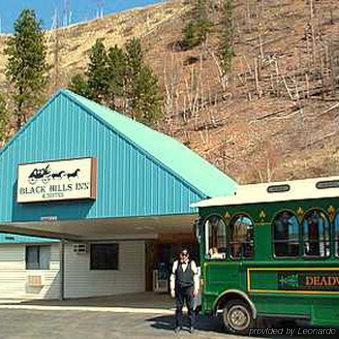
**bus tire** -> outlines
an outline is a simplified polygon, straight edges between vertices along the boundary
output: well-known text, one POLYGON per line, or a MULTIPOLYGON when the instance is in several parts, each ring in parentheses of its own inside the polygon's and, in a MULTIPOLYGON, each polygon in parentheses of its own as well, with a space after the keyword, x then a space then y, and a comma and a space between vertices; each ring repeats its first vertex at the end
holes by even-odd
POLYGON ((251 308, 246 302, 240 299, 234 299, 227 302, 223 311, 223 317, 222 315, 224 325, 228 331, 237 334, 247 335, 251 329, 254 325, 254 321, 251 308))

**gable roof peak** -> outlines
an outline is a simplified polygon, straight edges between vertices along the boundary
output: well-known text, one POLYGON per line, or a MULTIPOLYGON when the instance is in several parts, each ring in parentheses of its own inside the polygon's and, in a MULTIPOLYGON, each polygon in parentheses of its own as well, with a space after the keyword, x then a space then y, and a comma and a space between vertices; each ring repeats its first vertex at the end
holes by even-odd
POLYGON ((55 92, 54 94, 42 107, 0 151, 0 155, 8 148, 10 144, 34 122, 54 100, 61 95, 70 100, 107 127, 109 129, 116 133, 147 155, 156 163, 165 168, 170 174, 174 175, 196 191, 202 198, 207 197, 223 196, 234 193, 237 183, 229 177, 196 153, 172 137, 157 131, 127 116, 79 95, 67 89, 63 88, 55 92))

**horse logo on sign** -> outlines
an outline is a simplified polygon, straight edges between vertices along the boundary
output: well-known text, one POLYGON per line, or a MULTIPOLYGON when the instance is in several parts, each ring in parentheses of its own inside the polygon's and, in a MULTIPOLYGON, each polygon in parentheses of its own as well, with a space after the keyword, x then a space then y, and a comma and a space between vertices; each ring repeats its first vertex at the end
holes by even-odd
POLYGON ((47 184, 51 179, 55 180, 56 179, 68 178, 69 180, 72 178, 77 178, 79 174, 80 170, 79 168, 77 169, 73 172, 68 173, 64 170, 63 170, 56 172, 52 172, 50 168, 50 164, 43 168, 35 168, 28 177, 28 182, 32 185, 36 184, 38 180, 40 180, 45 184, 47 184))

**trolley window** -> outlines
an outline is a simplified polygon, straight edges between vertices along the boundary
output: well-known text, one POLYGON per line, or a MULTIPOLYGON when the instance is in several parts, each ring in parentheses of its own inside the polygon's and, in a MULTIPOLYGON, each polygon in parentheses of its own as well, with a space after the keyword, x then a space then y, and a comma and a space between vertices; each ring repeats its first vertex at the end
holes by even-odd
POLYGON ((337 211, 337 212, 334 219, 334 233, 335 251, 335 255, 339 257, 339 211, 337 211))
POLYGON ((299 255, 300 242, 299 239, 299 223, 296 215, 289 211, 282 211, 277 215, 273 221, 273 233, 274 255, 277 257, 295 257, 299 255))
POLYGON ((220 216, 212 216, 207 219, 205 225, 205 229, 206 257, 210 259, 222 259, 226 258, 226 246, 227 242, 226 233, 226 224, 220 216))
POLYGON ((329 222, 327 216, 323 211, 317 210, 310 210, 305 216, 303 221, 303 225, 304 255, 308 257, 328 257, 330 253, 329 230, 329 222))
POLYGON ((230 254, 233 259, 248 258, 253 256, 253 222, 248 216, 244 215, 237 215, 230 223, 230 254))

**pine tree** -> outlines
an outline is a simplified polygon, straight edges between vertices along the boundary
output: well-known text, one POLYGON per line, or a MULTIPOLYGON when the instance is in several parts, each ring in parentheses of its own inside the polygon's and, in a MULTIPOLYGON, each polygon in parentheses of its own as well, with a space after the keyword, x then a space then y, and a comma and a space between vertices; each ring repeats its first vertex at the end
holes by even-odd
POLYGON ((0 94, 0 146, 2 146, 6 141, 8 136, 9 120, 9 116, 6 103, 4 98, 2 94, 0 94))
POLYGON ((185 27, 183 32, 184 34, 184 43, 188 48, 192 48, 199 44, 200 42, 196 37, 196 24, 192 21, 190 21, 185 27))
POLYGON ((123 96, 125 87, 127 66, 126 56, 123 50, 116 45, 116 46, 110 48, 108 54, 108 90, 108 105, 113 109, 119 110, 123 108, 119 102, 123 96))
POLYGON ((69 89, 78 94, 85 97, 90 97, 90 91, 88 83, 84 76, 80 74, 75 74, 71 79, 69 85, 68 84, 69 89))
POLYGON ((127 65, 126 70, 126 77, 125 77, 128 100, 129 112, 128 112, 131 116, 144 123, 151 124, 157 120, 161 116, 162 110, 162 97, 159 90, 157 78, 148 66, 144 65, 143 58, 143 54, 140 39, 134 38, 126 44, 126 61, 127 65))
POLYGON ((138 74, 141 70, 143 62, 143 54, 140 39, 136 38, 131 39, 126 45, 126 49, 127 67, 128 74, 131 78, 132 77, 138 74))
POLYGON ((143 54, 140 39, 134 38, 128 42, 125 47, 126 49, 126 60, 127 64, 126 73, 126 82, 127 90, 130 96, 132 96, 133 86, 132 87, 133 82, 137 77, 141 70, 143 62, 143 54))
POLYGON ((193 19, 188 22, 183 31, 184 37, 184 43, 187 48, 192 48, 199 45, 205 41, 210 31, 212 26, 212 22, 208 18, 207 11, 207 7, 206 0, 195 0, 195 2, 192 14, 193 19))
POLYGON ((140 39, 134 38, 128 42, 125 47, 126 51, 126 65, 125 86, 126 102, 125 106, 129 115, 132 107, 131 104, 135 99, 136 94, 134 92, 134 83, 138 77, 141 71, 143 63, 143 54, 140 39))
POLYGON ((37 20, 34 10, 26 10, 22 11, 14 26, 14 35, 8 38, 5 54, 8 56, 8 62, 6 66, 6 76, 13 88, 13 99, 15 107, 14 111, 16 116, 16 124, 18 130, 27 119, 28 112, 32 111, 40 104, 43 99, 43 93, 46 83, 46 48, 44 42, 44 34, 41 26, 41 22, 37 20))
POLYGON ((222 9, 222 22, 221 20, 222 27, 220 49, 219 56, 221 63, 221 67, 225 77, 231 70, 232 63, 232 59, 234 55, 233 44, 233 38, 234 32, 232 14, 232 0, 223 0, 222 9))
POLYGON ((101 102, 105 100, 107 96, 109 87, 108 85, 107 62, 107 55, 105 47, 102 40, 98 39, 92 47, 90 54, 90 60, 86 74, 88 79, 89 97, 97 102, 101 102))
POLYGON ((90 57, 90 61, 86 73, 87 80, 80 74, 74 76, 69 84, 69 88, 79 94, 89 98, 108 105, 112 108, 125 113, 140 121, 148 124, 152 124, 161 117, 163 99, 160 93, 157 78, 150 68, 143 63, 143 54, 140 39, 134 38, 127 43, 125 47, 125 51, 117 46, 111 47, 107 54, 103 43, 99 39, 92 48, 90 57))
POLYGON ((133 83, 133 89, 134 95, 131 102, 132 109, 133 115, 138 121, 151 125, 161 117, 162 113, 162 103, 163 99, 160 93, 157 78, 152 71, 148 66, 142 66, 138 75, 133 83))

